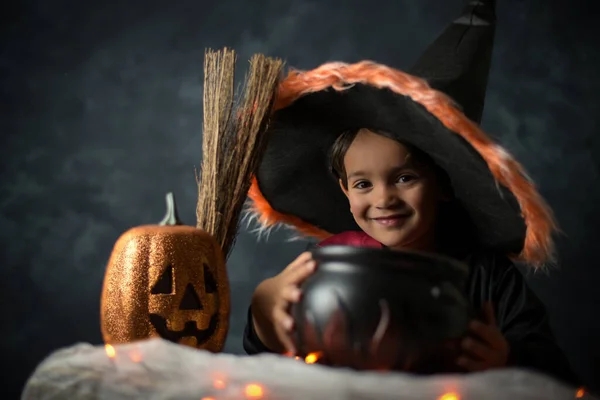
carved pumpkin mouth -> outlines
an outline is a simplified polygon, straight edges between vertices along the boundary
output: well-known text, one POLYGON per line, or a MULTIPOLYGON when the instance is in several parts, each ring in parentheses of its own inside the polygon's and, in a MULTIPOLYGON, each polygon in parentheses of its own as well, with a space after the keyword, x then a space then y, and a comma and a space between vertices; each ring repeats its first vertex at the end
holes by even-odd
POLYGON ((215 332, 218 325, 218 315, 216 314, 211 317, 209 325, 206 329, 198 329, 196 321, 187 321, 183 329, 181 330, 172 330, 167 327, 167 320, 163 317, 157 314, 151 313, 149 316, 150 322, 158 334, 164 339, 177 343, 182 339, 188 337, 195 337, 197 341, 197 345, 201 345, 210 339, 215 332))

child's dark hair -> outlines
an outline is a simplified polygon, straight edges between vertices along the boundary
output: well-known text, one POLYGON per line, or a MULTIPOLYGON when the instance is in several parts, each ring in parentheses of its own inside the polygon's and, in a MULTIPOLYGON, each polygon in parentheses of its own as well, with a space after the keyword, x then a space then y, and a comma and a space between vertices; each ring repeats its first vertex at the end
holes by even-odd
MULTIPOLYGON (((438 216, 437 233, 439 242, 443 252, 449 255, 460 258, 469 253, 477 244, 474 226, 466 211, 454 198, 450 179, 446 171, 437 165, 427 154, 411 144, 400 141, 390 132, 370 130, 371 132, 396 141, 407 147, 417 161, 431 165, 434 169, 438 183, 442 189, 452 200, 441 204, 438 216)), ((344 188, 348 189, 347 176, 344 163, 344 159, 347 152, 360 130, 361 129, 351 129, 343 132, 331 146, 329 154, 329 162, 330 170, 336 179, 341 180, 344 188)))
MULTIPOLYGON (((329 155, 329 163, 331 172, 337 179, 341 179, 344 186, 347 190, 347 177, 344 162, 344 158, 349 148, 356 137, 360 129, 354 129, 343 132, 336 140, 331 147, 329 155)), ((385 131, 381 131, 369 130, 379 135, 398 142, 408 148, 411 154, 419 163, 429 165, 434 167, 435 172, 438 182, 447 193, 451 196, 452 188, 449 177, 446 172, 435 164, 435 162, 425 153, 411 144, 399 141, 394 135, 385 131)))
MULTIPOLYGON (((343 185, 345 189, 348 189, 347 183, 347 176, 344 163, 344 158, 349 148, 356 137, 360 129, 351 129, 343 132, 336 140, 330 149, 329 158, 330 171, 334 175, 336 179, 341 179, 343 185)), ((395 140, 393 136, 386 132, 379 132, 378 130, 377 134, 395 140)))

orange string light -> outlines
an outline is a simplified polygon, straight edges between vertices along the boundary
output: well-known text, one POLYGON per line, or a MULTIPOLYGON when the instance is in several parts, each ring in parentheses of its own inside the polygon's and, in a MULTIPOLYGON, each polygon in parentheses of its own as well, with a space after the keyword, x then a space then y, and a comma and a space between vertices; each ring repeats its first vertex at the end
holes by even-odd
POLYGON ((134 350, 129 353, 129 357, 132 362, 137 363, 141 362, 142 360, 142 356, 139 351, 135 350, 134 350))
POLYGON ((221 379, 217 379, 213 381, 213 387, 217 389, 221 389, 225 388, 226 385, 224 380, 221 379))

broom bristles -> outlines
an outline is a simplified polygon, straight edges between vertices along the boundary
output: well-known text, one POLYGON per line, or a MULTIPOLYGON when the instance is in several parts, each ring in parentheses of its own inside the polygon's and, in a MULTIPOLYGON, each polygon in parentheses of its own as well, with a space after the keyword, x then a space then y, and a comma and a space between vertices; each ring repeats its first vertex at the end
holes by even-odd
POLYGON ((249 72, 246 77, 243 92, 243 97, 234 113, 234 92, 233 88, 235 60, 235 52, 226 49, 222 52, 207 51, 205 58, 203 157, 201 176, 198 180, 199 199, 197 205, 197 227, 211 234, 221 246, 223 253, 228 257, 237 236, 239 219, 251 182, 251 178, 258 167, 266 146, 266 133, 283 64, 282 60, 269 58, 259 54, 251 58, 249 72))
POLYGON ((221 216, 218 207, 219 199, 218 177, 223 156, 221 152, 225 136, 221 133, 227 131, 230 123, 234 100, 234 69, 236 56, 234 51, 226 48, 222 51, 213 51, 209 49, 205 52, 204 68, 203 127, 203 142, 202 146, 203 156, 200 176, 196 173, 198 185, 197 222, 197 227, 201 228, 214 235, 219 234, 216 228, 221 225, 221 216))

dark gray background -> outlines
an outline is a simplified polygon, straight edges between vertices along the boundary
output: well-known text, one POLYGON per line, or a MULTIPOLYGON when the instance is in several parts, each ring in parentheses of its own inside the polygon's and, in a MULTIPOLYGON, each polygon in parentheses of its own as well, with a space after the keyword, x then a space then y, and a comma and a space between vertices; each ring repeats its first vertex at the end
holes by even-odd
MULTIPOLYGON (((31 0, 5 4, 1 10, 0 75, 0 159, 1 317, 2 325, 1 352, 5 368, 3 394, 14 399, 36 364, 53 350, 82 341, 100 344, 99 299, 105 264, 117 236, 132 226, 160 221, 164 213, 164 192, 175 191, 185 223, 195 224, 196 187, 193 174, 201 159, 202 91, 204 48, 230 46, 238 51, 241 71, 255 51, 282 57, 293 67, 310 68, 327 61, 371 59, 400 68, 408 67, 462 7, 462 0, 316 1, 301 0, 153 1, 101 1, 31 0)), ((499 24, 483 125, 521 159, 555 210, 565 234, 560 240, 561 270, 529 279, 547 305, 556 334, 578 373, 591 385, 600 381, 600 325, 596 306, 600 300, 600 266, 597 260, 599 230, 597 206, 600 202, 598 108, 600 58, 594 37, 600 37, 596 16, 598 8, 573 0, 498 1, 499 24)), ((233 307, 227 351, 241 354, 245 313, 253 289, 259 281, 278 272, 305 247, 305 243, 287 243, 285 232, 273 234, 268 241, 258 243, 248 230, 243 230, 229 262, 233 307)))

